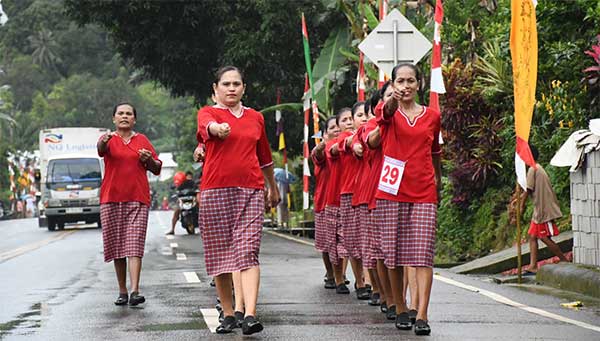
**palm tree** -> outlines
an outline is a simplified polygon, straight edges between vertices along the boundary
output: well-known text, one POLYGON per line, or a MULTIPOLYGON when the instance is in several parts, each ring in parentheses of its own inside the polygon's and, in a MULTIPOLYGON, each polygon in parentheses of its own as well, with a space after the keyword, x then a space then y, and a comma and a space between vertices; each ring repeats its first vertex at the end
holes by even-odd
POLYGON ((34 62, 44 68, 51 69, 58 71, 57 64, 62 61, 60 57, 57 53, 58 45, 53 35, 52 31, 43 28, 34 35, 30 35, 28 38, 31 47, 33 51, 32 56, 34 62))

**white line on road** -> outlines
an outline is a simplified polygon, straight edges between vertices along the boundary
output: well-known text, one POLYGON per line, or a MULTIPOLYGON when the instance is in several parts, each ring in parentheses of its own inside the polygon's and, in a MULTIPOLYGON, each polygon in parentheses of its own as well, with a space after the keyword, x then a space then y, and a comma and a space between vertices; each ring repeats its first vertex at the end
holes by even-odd
POLYGON ((173 248, 178 248, 178 243, 170 243, 170 247, 173 248))
POLYGON ((218 317, 219 315, 218 311, 215 309, 201 309, 201 312, 204 318, 206 324, 209 329, 212 333, 216 333, 216 329, 219 325, 218 317))
POLYGON ((187 260, 187 256, 183 253, 176 253, 176 260, 187 260))
POLYGON ((166 239, 169 240, 173 240, 175 237, 172 235, 166 235, 166 239))
POLYGON ((287 236, 283 234, 268 230, 262 230, 266 233, 285 239, 297 242, 303 244, 311 246, 314 246, 314 243, 293 237, 289 236, 287 236))
POLYGON ((599 332, 600 332, 600 327, 576 320, 564 317, 538 308, 530 307, 521 303, 513 301, 499 294, 462 283, 455 280, 438 275, 434 275, 434 279, 480 294, 490 298, 500 303, 514 307, 542 316, 578 326, 584 328, 599 332))
POLYGON ((68 231, 61 231, 57 232, 52 236, 43 240, 20 247, 16 249, 0 253, 0 262, 3 262, 7 260, 21 255, 39 248, 56 241, 63 239, 68 236, 78 231, 76 230, 72 230, 68 231))
POLYGON ((183 273, 188 283, 201 283, 200 279, 199 278, 196 273, 197 272, 185 272, 183 273))

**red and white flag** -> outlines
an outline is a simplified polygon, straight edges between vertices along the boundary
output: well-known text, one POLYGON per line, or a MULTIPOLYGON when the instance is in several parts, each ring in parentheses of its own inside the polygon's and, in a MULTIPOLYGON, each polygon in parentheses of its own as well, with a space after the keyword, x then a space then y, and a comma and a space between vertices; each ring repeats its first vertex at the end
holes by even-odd
POLYGON ((446 92, 443 80, 441 65, 441 29, 443 17, 443 7, 442 0, 436 0, 434 33, 432 59, 430 89, 430 107, 439 112, 440 111, 438 94, 442 94, 446 92))
POLYGON ((309 84, 308 76, 306 74, 305 78, 304 101, 304 126, 303 131, 304 135, 303 150, 303 209, 309 209, 309 183, 310 171, 308 162, 309 154, 308 136, 309 128, 309 120, 311 105, 310 105, 309 84))
MULTIPOLYGON (((387 14, 388 8, 388 0, 379 0, 379 21, 382 22, 387 14)), ((386 81, 386 77, 385 72, 381 69, 379 69, 378 89, 379 88, 381 88, 386 81)))
POLYGON ((357 97, 358 101, 364 101, 365 99, 365 79, 364 60, 364 56, 363 51, 359 52, 359 64, 357 78, 357 92, 358 96, 357 97))

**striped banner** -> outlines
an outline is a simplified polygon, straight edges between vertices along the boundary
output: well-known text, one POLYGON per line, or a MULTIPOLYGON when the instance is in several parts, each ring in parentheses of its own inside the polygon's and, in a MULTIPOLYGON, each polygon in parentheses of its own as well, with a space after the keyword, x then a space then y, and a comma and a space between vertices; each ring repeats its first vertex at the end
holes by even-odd
POLYGON ((359 64, 357 78, 357 92, 358 96, 357 97, 358 101, 364 101, 365 99, 365 80, 364 59, 364 55, 362 51, 360 51, 359 54, 359 64))
POLYGON ((440 111, 438 94, 443 94, 446 92, 443 80, 441 65, 441 28, 443 17, 443 7, 442 0, 436 0, 434 33, 432 58, 430 89, 430 106, 437 111, 440 111))
MULTIPOLYGON (((388 10, 388 1, 386 0, 379 0, 379 21, 382 22, 387 14, 388 10)), ((378 88, 381 88, 386 81, 386 76, 384 71, 380 69, 379 71, 378 88)))
POLYGON ((304 124, 303 131, 304 135, 303 152, 303 209, 305 210, 309 208, 309 183, 310 171, 308 163, 309 153, 308 136, 309 127, 308 129, 309 122, 310 108, 311 110, 308 90, 309 92, 309 84, 308 75, 305 75, 304 102, 304 124))

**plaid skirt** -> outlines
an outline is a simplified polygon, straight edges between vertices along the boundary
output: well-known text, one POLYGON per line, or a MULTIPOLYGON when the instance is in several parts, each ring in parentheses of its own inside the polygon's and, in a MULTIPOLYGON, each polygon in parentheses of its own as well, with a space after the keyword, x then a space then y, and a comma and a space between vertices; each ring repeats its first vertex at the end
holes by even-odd
POLYGON ((264 215, 264 190, 235 187, 203 190, 201 194, 201 201, 199 223, 204 249, 205 266, 209 276, 216 276, 221 274, 244 270, 259 265, 259 253, 264 215))
POLYGON ((381 244, 386 267, 393 268, 401 266, 432 267, 435 249, 435 244, 437 217, 437 205, 432 203, 413 203, 397 202, 378 199, 375 214, 381 230, 381 244))
POLYGON ((315 249, 319 252, 326 252, 327 243, 326 239, 327 237, 327 233, 326 228, 327 230, 325 215, 325 211, 319 212, 314 212, 315 224, 315 249))
POLYGON ((343 244, 350 257, 357 259, 361 259, 362 257, 359 217, 360 218, 359 210, 352 206, 352 194, 342 194, 340 201, 340 221, 343 233, 343 244))
POLYGON ((104 255, 104 261, 107 262, 128 257, 143 257, 144 251, 147 227, 149 207, 142 203, 138 202, 118 202, 116 203, 106 203, 100 205, 100 215, 102 231, 104 255))
POLYGON ((326 249, 329 255, 329 258, 332 264, 337 265, 341 263, 341 258, 348 258, 348 253, 344 246, 344 237, 340 222, 340 209, 336 206, 326 206, 325 211, 325 215, 327 236, 326 241, 327 242, 326 249))
POLYGON ((381 235, 379 225, 375 217, 375 211, 369 210, 367 204, 363 204, 358 207, 360 214, 361 237, 361 241, 363 256, 362 260, 363 266, 369 269, 376 269, 377 259, 384 259, 381 247, 381 235))

